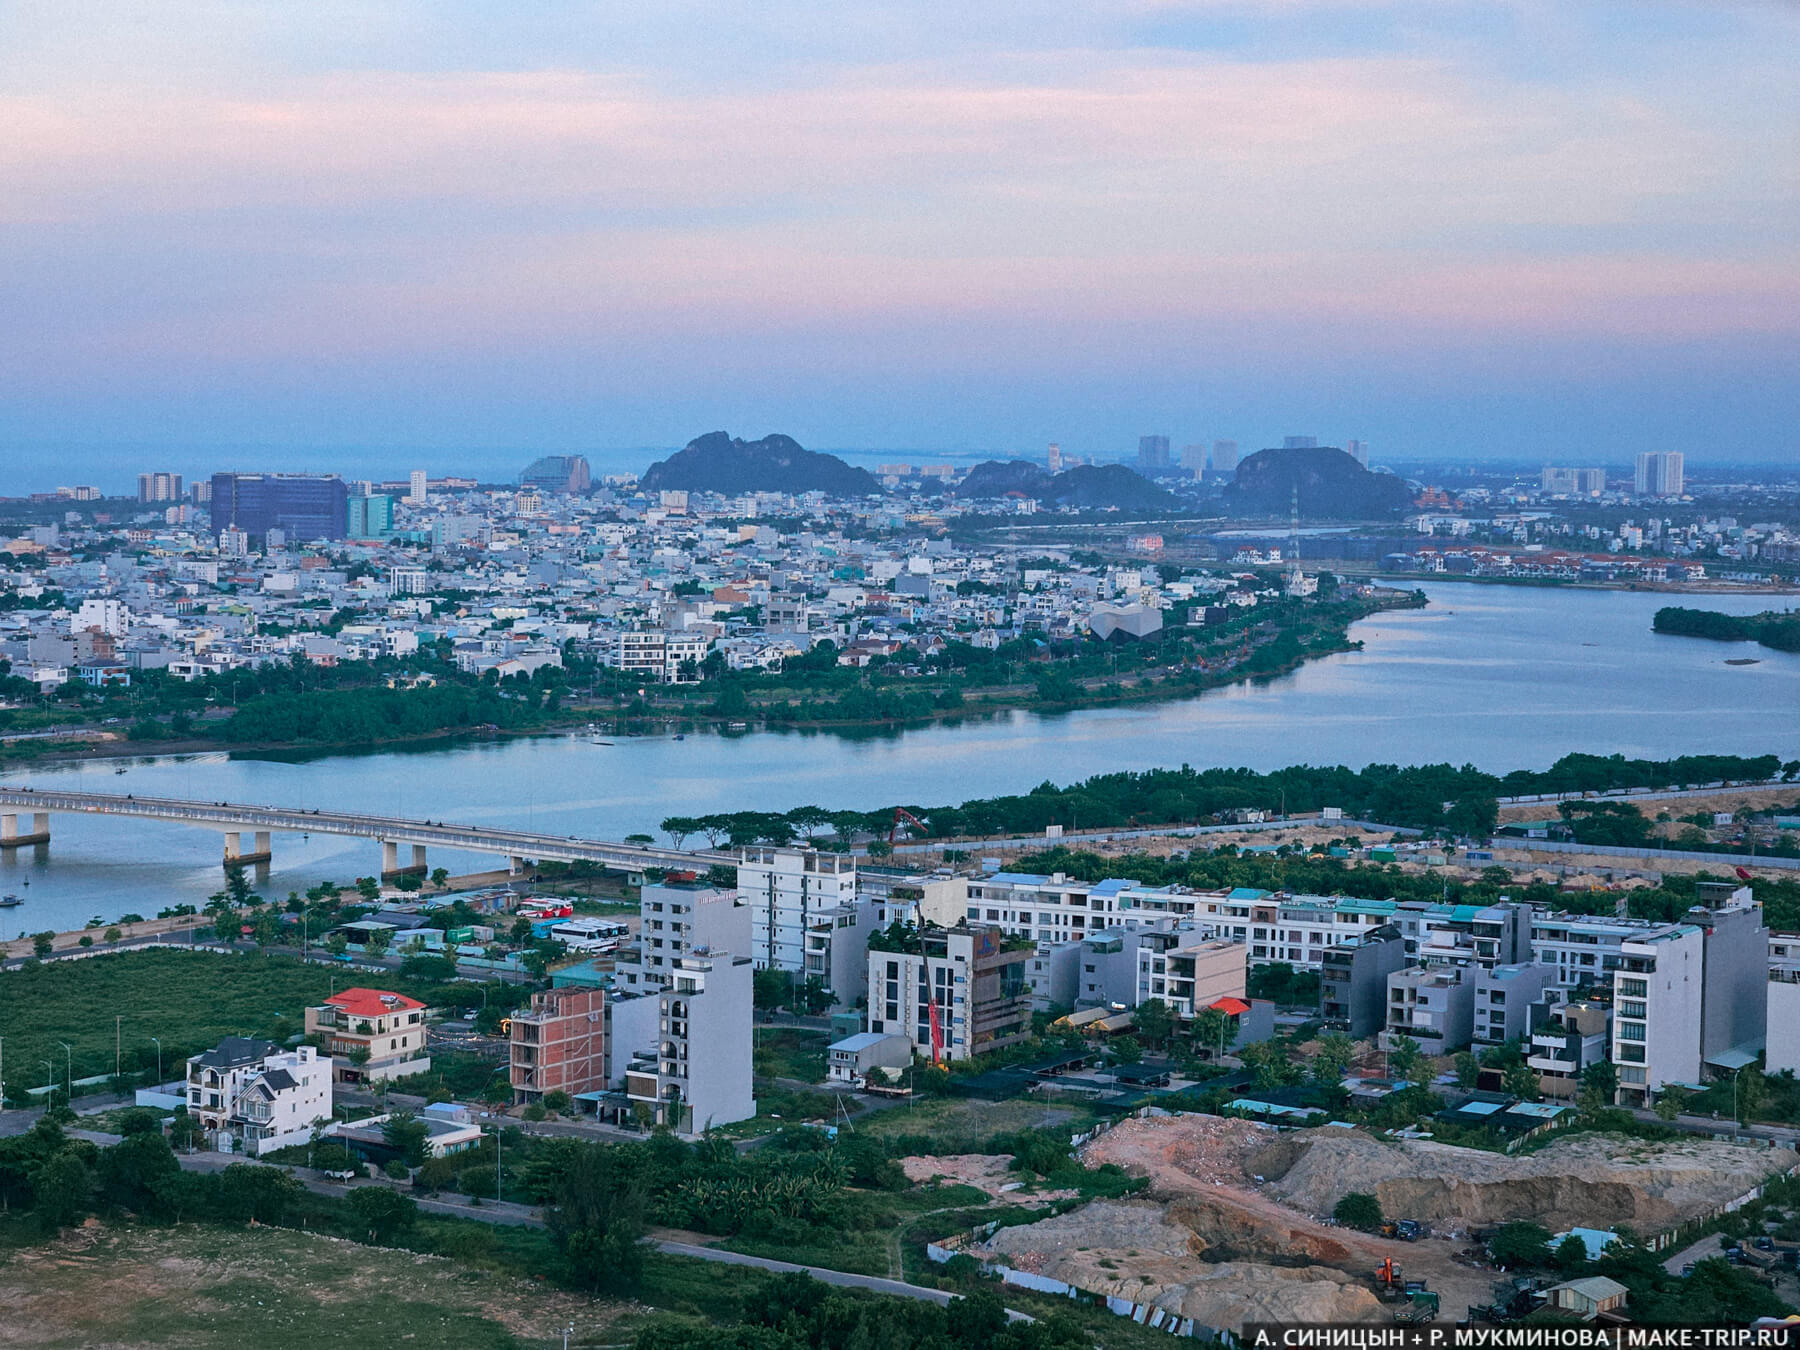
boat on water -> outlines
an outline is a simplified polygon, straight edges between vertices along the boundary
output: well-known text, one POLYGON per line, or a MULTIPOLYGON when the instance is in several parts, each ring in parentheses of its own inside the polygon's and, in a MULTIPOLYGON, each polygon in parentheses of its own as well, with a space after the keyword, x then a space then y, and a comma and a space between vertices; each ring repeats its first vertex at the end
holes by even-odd
POLYGON ((1762 663, 1759 658, 1729 658, 1723 663, 1729 666, 1745 666, 1758 664, 1762 663))
POLYGON ((8 893, 0 897, 0 907, 4 907, 8 908, 17 906, 22 903, 22 898, 12 893, 8 893))

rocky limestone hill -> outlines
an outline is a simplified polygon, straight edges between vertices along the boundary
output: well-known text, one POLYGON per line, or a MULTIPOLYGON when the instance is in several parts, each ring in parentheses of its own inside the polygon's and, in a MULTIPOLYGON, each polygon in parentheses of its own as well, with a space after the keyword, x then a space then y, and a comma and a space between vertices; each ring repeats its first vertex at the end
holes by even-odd
POLYGON ((1228 509, 1240 515, 1288 516, 1294 503, 1297 487, 1299 515, 1308 519, 1388 519, 1407 509, 1414 496, 1406 482, 1393 474, 1370 472, 1343 450, 1330 447, 1264 449, 1239 462, 1234 481, 1225 488, 1224 497, 1228 509))
POLYGON ((787 435, 771 434, 757 441, 745 441, 720 430, 697 437, 670 458, 652 464, 639 481, 648 491, 683 490, 729 495, 759 491, 799 494, 816 490, 833 496, 860 496, 881 491, 875 476, 832 455, 807 451, 787 435))

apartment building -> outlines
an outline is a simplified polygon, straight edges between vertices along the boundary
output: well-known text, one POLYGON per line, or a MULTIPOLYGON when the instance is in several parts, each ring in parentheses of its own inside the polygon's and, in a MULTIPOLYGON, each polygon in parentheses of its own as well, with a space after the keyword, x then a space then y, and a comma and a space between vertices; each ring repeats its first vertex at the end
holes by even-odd
POLYGON ((1532 1031, 1526 1063, 1538 1073, 1540 1093, 1551 1100, 1570 1101, 1577 1095, 1580 1073, 1589 1066, 1608 1057, 1611 1041, 1611 1007, 1585 1000, 1556 1005, 1549 1010, 1549 1024, 1532 1031))
POLYGON ((869 1032, 908 1036, 918 1056, 960 1061, 1027 1040, 1031 1030, 1031 1000, 1025 970, 1032 946, 1021 939, 1007 940, 999 927, 961 925, 954 928, 914 928, 897 940, 882 932, 870 940, 868 956, 869 1032))
POLYGON ((1396 925, 1385 924, 1341 938, 1323 952, 1320 974, 1320 1015, 1327 1029, 1345 1032, 1357 1040, 1375 1034, 1385 1028, 1388 978, 1406 965, 1405 941, 1396 925))
POLYGON ((634 630, 612 634, 612 645, 601 652, 605 663, 649 682, 673 684, 698 682, 698 667, 706 658, 713 640, 706 633, 654 630, 634 630))
MULTIPOLYGON (((690 1134, 755 1116, 756 1106, 752 1082, 753 964, 748 957, 724 954, 715 957, 685 956, 675 960, 667 987, 636 1001, 644 1011, 655 1008, 654 1038, 649 1045, 631 1045, 622 1074, 625 1095, 632 1108, 649 1116, 652 1123, 690 1134)), ((619 1011, 615 1009, 614 1032, 620 1034, 619 1011)))
POLYGON ((1704 981, 1704 931, 1694 924, 1664 925, 1623 943, 1613 980, 1614 1010, 1611 1056, 1619 1071, 1618 1103, 1630 1107, 1645 1106, 1667 1083, 1698 1084, 1702 1071, 1700 1047, 1704 981))
POLYGON ((316 1036, 333 1059, 335 1080, 344 1083, 363 1083, 390 1080, 428 1071, 432 1065, 427 1047, 425 1004, 395 992, 356 986, 334 995, 325 1004, 306 1009, 304 1025, 307 1036, 316 1036))
POLYGON ((1589 984, 1608 986, 1621 965, 1623 944, 1651 935, 1666 926, 1656 921, 1586 915, 1556 914, 1538 911, 1532 915, 1532 949, 1535 960, 1555 967, 1558 984, 1567 989, 1589 984))
POLYGON ((1438 1055, 1449 1054, 1468 1046, 1472 1035, 1474 1006, 1473 967, 1463 966, 1407 967, 1388 976, 1388 1017, 1380 1044, 1388 1050, 1403 1036, 1418 1041, 1427 1054, 1438 1055))
POLYGON ((799 974, 805 969, 807 935, 816 914, 853 902, 857 896, 856 859, 851 855, 800 848, 747 848, 740 853, 737 889, 749 911, 750 933, 746 953, 752 956, 759 968, 784 970, 799 974))
POLYGON ((1532 1033, 1534 1022, 1546 1015, 1545 999, 1560 1000, 1561 992, 1556 983, 1556 968, 1544 963, 1523 962, 1473 969, 1473 1017, 1471 1040, 1476 1047, 1496 1046, 1512 1040, 1524 1041, 1532 1033))
POLYGON ((308 1141, 314 1128, 332 1119, 332 1060, 306 1044, 288 1052, 272 1042, 228 1036, 217 1047, 187 1060, 188 1111, 225 1147, 238 1147, 254 1156, 308 1141))
POLYGON ((533 994, 527 1009, 515 1011, 509 1020, 510 1080, 515 1106, 541 1101, 546 1093, 560 1091, 572 1097, 580 1093, 604 1090, 607 1085, 606 990, 593 987, 565 986, 533 994))
POLYGON ((639 960, 635 968, 622 966, 618 974, 621 988, 631 991, 647 991, 668 982, 679 960, 689 955, 731 952, 748 955, 751 945, 751 907, 745 903, 743 892, 691 883, 656 883, 643 885, 640 898, 639 960))
POLYGON ((1772 1074, 1791 1072, 1800 1075, 1800 960, 1790 960, 1770 967, 1767 973, 1766 1012, 1765 1072, 1772 1074))

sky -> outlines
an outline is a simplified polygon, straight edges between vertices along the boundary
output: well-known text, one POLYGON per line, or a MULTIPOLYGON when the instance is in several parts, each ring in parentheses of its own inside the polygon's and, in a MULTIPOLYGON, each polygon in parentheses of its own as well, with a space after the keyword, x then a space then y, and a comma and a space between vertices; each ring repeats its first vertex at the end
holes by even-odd
POLYGON ((354 474, 473 471, 539 452, 677 446, 703 431, 785 432, 812 446, 1127 455, 1142 433, 1266 446, 1291 433, 1366 440, 1382 456, 1624 462, 1640 448, 1722 460, 1800 457, 1800 4, 1655 0, 982 0, 594 3, 577 0, 307 0, 0 0, 0 494, 76 480, 115 483, 142 469, 333 467, 354 474))

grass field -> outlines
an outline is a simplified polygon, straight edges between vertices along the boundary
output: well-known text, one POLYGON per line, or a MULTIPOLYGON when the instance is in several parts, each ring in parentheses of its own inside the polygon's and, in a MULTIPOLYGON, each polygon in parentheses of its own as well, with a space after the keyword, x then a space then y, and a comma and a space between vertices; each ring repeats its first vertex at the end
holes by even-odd
MULTIPOLYGON (((4 1037, 8 1081, 29 1086, 45 1082, 44 1060, 52 1061, 58 1082, 67 1070, 59 1041, 71 1044, 74 1078, 114 1072, 115 1015, 122 1015, 118 1036, 125 1071, 155 1067, 157 1050, 150 1037, 161 1037, 164 1074, 173 1074, 186 1056, 211 1047, 224 1035, 253 1035, 280 1039, 301 1031, 305 1007, 323 1002, 334 985, 340 990, 354 982, 348 973, 290 958, 257 953, 229 954, 164 948, 118 953, 74 961, 49 962, 0 975, 0 1037, 4 1037)), ((395 975, 359 977, 408 994, 422 992, 395 975)))
POLYGON ((961 1098, 925 1098, 868 1114, 856 1120, 857 1129, 882 1138, 929 1134, 938 1145, 936 1152, 977 1152, 995 1134, 1052 1126, 1078 1132, 1092 1123, 1093 1115, 1084 1108, 1019 1100, 995 1102, 961 1098))
POLYGON ((759 1027, 755 1031, 754 1070, 759 1076, 791 1079, 806 1083, 821 1083, 826 1075, 826 1049, 831 1038, 826 1033, 788 1027, 759 1027))
POLYGON ((7 1308, 0 1344, 40 1347, 163 1346, 224 1350, 252 1344, 365 1347, 410 1344, 453 1350, 507 1350, 560 1345, 563 1327, 575 1323, 571 1344, 604 1345, 625 1339, 614 1326, 623 1306, 558 1291, 533 1281, 462 1268, 451 1261, 283 1229, 238 1230, 185 1224, 172 1230, 131 1226, 76 1229, 46 1246, 16 1249, 0 1269, 0 1307, 7 1308))

